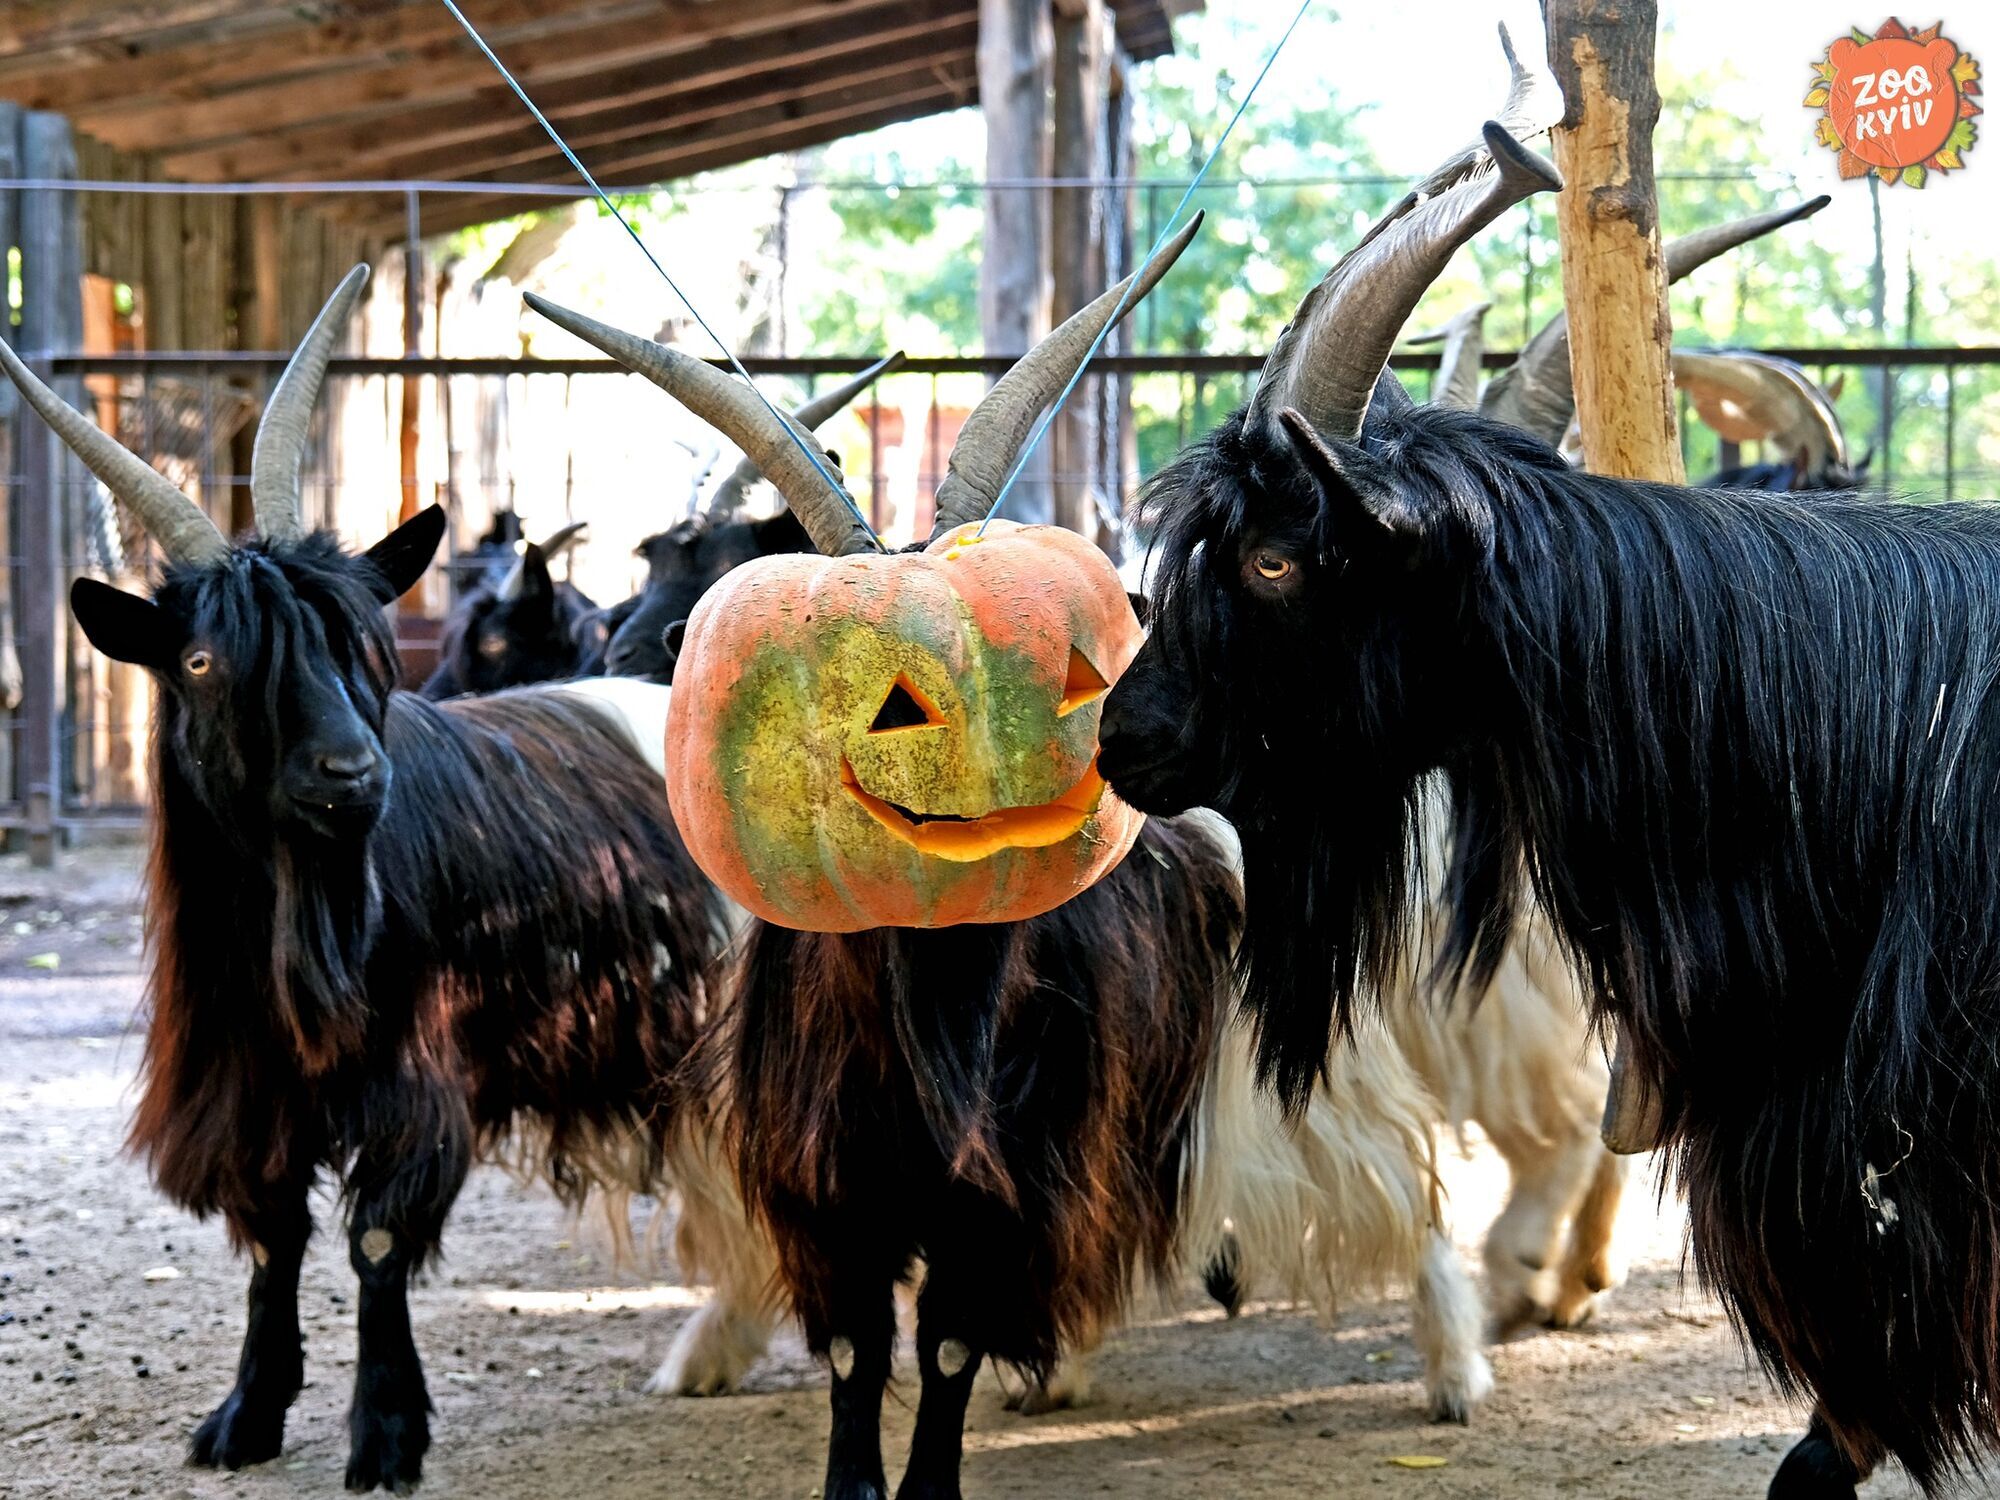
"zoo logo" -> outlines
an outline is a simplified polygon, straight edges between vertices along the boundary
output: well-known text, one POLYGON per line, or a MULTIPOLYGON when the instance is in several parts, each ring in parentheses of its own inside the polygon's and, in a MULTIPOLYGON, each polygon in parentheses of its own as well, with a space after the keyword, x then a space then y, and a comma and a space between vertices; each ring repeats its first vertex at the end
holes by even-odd
POLYGON ((1815 81, 1804 102, 1808 107, 1825 110, 1817 125, 1817 142, 1839 153, 1839 175, 1845 181, 1874 173, 1884 182, 1924 188, 1930 173, 1958 170, 1975 139, 1979 69, 1975 60, 1941 35, 1942 22, 1913 33, 1892 17, 1872 37, 1858 29, 1831 44, 1824 59, 1814 63, 1815 81))

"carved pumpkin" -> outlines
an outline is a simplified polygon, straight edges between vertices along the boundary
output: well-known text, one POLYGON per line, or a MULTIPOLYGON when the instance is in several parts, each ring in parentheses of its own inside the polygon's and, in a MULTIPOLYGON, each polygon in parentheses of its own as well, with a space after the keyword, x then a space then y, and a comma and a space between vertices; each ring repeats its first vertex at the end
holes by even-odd
POLYGON ((995 521, 979 539, 970 525, 936 539, 922 553, 768 557, 733 571, 704 597, 687 626, 668 721, 667 774, 670 803, 691 853, 723 890, 755 914, 782 925, 824 931, 1018 920, 1052 909, 1095 882, 1127 854, 1144 818, 1110 794, 1094 769, 1101 698, 1138 651, 1142 632, 1114 568, 1101 551, 1065 529, 995 521))

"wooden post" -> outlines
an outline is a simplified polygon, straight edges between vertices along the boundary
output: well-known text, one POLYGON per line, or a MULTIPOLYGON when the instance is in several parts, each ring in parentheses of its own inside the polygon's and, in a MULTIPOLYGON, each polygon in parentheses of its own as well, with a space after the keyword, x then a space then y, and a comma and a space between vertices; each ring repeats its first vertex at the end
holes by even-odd
POLYGON ((1671 336, 1651 141, 1661 107, 1654 76, 1656 0, 1543 0, 1550 65, 1564 93, 1565 117, 1554 133, 1555 159, 1565 179, 1558 214, 1572 369, 1586 465, 1593 473, 1684 483, 1670 363, 1671 336))
MULTIPOLYGON (((5 731, 0 731, 0 796, 25 801, 25 790, 17 781, 22 675, 17 639, 21 592, 17 579, 20 540, 16 529, 19 514, 15 430, 20 404, 18 392, 9 380, 0 396, 0 547, 4 547, 4 559, 0 559, 0 703, 6 711, 5 731)), ((20 107, 10 102, 0 102, 0 175, 21 177, 20 143, 20 107)), ((0 190, 0 255, 19 243, 20 196, 18 190, 0 190)))
MULTIPOLYGON (((978 67, 982 107, 987 130, 986 172, 989 183, 1046 178, 1049 172, 1049 101, 1051 34, 1048 0, 980 0, 978 67)), ((1050 327, 1047 217, 1041 188, 989 186, 985 196, 985 231, 981 270, 980 299, 983 342, 987 354, 1017 356, 1031 348, 1050 327)), ((1010 498, 1007 514, 1022 520, 1047 520, 1050 514, 1047 444, 1010 498)))
MULTIPOLYGON (((1661 108, 1653 71, 1658 9, 1654 0, 1542 0, 1551 68, 1563 91, 1566 115, 1554 133, 1555 159, 1566 181, 1557 207, 1576 410, 1588 469, 1596 473, 1674 483, 1685 481, 1671 368, 1671 331, 1652 156, 1652 136, 1661 108)), ((1630 1068, 1628 1047, 1618 1035, 1602 1131, 1604 1142, 1615 1152, 1632 1155, 1662 1144, 1664 1109, 1652 1082, 1630 1068)))
MULTIPOLYGON (((31 863, 43 869, 54 865, 60 801, 61 642, 62 512, 69 490, 67 452, 40 419, 21 409, 17 442, 22 474, 19 523, 21 570, 20 644, 23 676, 21 778, 31 863)), ((67 328, 80 320, 80 274, 80 237, 70 221, 76 208, 72 195, 47 189, 22 193, 20 224, 22 322, 19 337, 25 360, 48 380, 50 356, 62 347, 67 328)), ((75 158, 67 121, 59 115, 32 111, 20 117, 21 169, 30 178, 57 179, 74 176, 75 158)), ((81 400, 80 381, 65 393, 73 403, 81 400)))
MULTIPOLYGON (((1095 181, 1109 175, 1107 108, 1112 40, 1104 0, 1055 0, 1052 174, 1057 178, 1095 181)), ((1054 188, 1051 205, 1052 320, 1064 319, 1090 301, 1104 288, 1106 260, 1104 195, 1096 185, 1054 188)), ((1059 415, 1048 437, 1053 480, 1052 520, 1094 541, 1098 535, 1099 449, 1095 381, 1087 380, 1059 415)))

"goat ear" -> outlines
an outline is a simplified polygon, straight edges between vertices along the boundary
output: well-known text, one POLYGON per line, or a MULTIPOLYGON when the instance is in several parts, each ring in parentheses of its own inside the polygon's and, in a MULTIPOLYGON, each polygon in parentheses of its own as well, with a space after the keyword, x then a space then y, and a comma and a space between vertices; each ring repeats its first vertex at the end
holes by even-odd
POLYGON ((418 582, 430 565, 445 530, 446 518, 442 507, 434 504, 401 525, 368 550, 363 556, 379 571, 383 583, 376 589, 385 604, 399 598, 418 582))
POLYGON ((172 614, 151 601, 88 578, 78 578, 71 587, 70 600, 73 615, 92 645, 109 658, 159 671, 171 669, 188 641, 185 627, 172 614))
POLYGON ((661 636, 666 658, 666 679, 671 684, 676 665, 683 646, 688 622, 684 619, 671 622, 661 636))
POLYGON ((1397 540, 1406 544, 1423 540, 1428 529, 1422 516, 1399 491, 1382 467, 1356 444, 1327 442, 1304 415, 1287 407, 1279 417, 1292 446, 1334 511, 1336 542, 1366 547, 1371 541, 1397 540))
POLYGON ((793 551, 811 551, 813 546, 803 526, 787 507, 769 517, 752 521, 751 526, 758 553, 764 555, 793 551))

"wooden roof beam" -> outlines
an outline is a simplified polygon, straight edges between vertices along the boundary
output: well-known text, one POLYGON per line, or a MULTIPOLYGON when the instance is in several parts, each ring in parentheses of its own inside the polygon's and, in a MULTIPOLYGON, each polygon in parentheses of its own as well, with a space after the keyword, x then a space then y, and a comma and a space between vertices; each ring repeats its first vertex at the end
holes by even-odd
MULTIPOLYGON (((900 122, 959 108, 973 101, 977 77, 969 62, 913 76, 903 87, 871 86, 807 115, 650 147, 650 153, 607 167, 598 179, 609 189, 647 188, 750 159, 804 148, 900 122)), ((561 200, 506 195, 503 181, 492 196, 437 195, 422 202, 422 225, 427 235, 560 205, 561 200)), ((400 235, 400 209, 378 198, 364 205, 354 199, 353 221, 367 233, 392 240, 400 235)), ((559 171, 555 167, 511 178, 515 181, 563 181, 559 171)), ((588 196, 588 190, 578 184, 577 197, 588 196)))
MULTIPOLYGON (((242 88, 204 100, 77 117, 90 133, 124 149, 156 151, 278 130, 383 109, 424 105, 481 94, 495 83, 492 67, 464 36, 296 81, 242 88)), ((830 19, 881 0, 658 0, 652 14, 550 33, 530 47, 493 44, 523 84, 535 88, 551 80, 593 76, 612 66, 680 55, 722 39, 752 36, 777 27, 830 19)))
MULTIPOLYGON (((541 134, 504 85, 496 82, 468 100, 397 108, 296 131, 271 132, 222 146, 167 152, 160 162, 165 173, 191 180, 309 180, 314 178, 397 175, 456 176, 473 169, 470 163, 451 169, 433 160, 419 172, 406 165, 420 155, 493 138, 541 134)), ((866 48, 874 38, 886 43, 948 22, 967 0, 878 0, 806 26, 790 26, 757 36, 707 44, 673 67, 654 60, 551 83, 536 90, 536 103, 567 133, 582 136, 599 127, 613 129, 626 114, 651 100, 654 111, 715 86, 753 77, 765 70, 815 59, 829 61, 866 48)))

